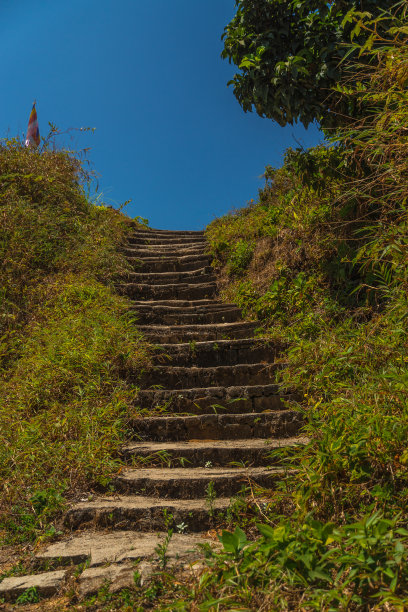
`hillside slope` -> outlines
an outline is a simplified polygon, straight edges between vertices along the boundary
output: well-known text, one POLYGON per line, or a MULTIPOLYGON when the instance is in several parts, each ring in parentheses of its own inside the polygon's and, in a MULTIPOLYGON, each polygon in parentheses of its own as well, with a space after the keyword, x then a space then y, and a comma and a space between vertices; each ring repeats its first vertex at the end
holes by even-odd
POLYGON ((128 218, 113 209, 93 204, 86 196, 87 175, 76 157, 64 152, 26 150, 18 141, 9 141, 0 146, 0 260, 1 311, 0 350, 0 479, 2 483, 0 526, 6 543, 25 541, 56 532, 52 521, 63 508, 66 500, 81 488, 105 484, 118 465, 117 449, 126 429, 127 411, 137 387, 123 379, 123 369, 140 371, 150 363, 148 349, 127 312, 129 303, 112 290, 112 282, 127 271, 128 265, 119 248, 132 228, 128 218))

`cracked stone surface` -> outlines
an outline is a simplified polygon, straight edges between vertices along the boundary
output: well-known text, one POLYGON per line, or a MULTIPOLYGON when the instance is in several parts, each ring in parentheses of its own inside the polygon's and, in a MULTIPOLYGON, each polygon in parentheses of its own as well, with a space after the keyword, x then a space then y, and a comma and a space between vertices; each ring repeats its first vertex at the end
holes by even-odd
MULTIPOLYGON (((73 534, 70 538, 51 544, 44 550, 36 555, 38 560, 47 561, 60 559, 64 563, 79 563, 89 560, 89 566, 93 568, 108 563, 118 563, 158 557, 155 548, 166 536, 166 532, 148 533, 129 531, 109 533, 101 533, 97 531, 88 531, 77 534, 73 534)), ((196 557, 199 550, 199 544, 207 543, 219 546, 219 542, 211 540, 204 535, 187 535, 174 533, 167 550, 167 554, 170 558, 183 557, 183 559, 196 557)))
POLYGON ((66 575, 66 570, 60 570, 58 571, 48 572, 35 575, 31 575, 5 578, 0 584, 0 597, 3 597, 7 601, 13 600, 23 594, 27 589, 36 588, 39 595, 44 597, 48 597, 56 594, 62 586, 66 575))

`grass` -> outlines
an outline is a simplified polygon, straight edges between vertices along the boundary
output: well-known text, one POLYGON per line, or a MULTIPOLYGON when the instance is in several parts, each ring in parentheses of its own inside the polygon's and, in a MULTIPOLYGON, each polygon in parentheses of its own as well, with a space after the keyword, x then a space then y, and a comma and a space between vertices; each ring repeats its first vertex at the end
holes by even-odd
POLYGON ((305 432, 311 443, 288 453, 276 451, 287 466, 298 469, 272 491, 247 491, 237 497, 226 518, 232 527, 221 534, 222 551, 207 552, 206 565, 198 577, 174 570, 156 574, 148 586, 113 595, 102 592, 89 603, 90 609, 194 611, 253 610, 345 610, 405 610, 408 606, 408 569, 408 456, 406 445, 408 430, 408 341, 406 323, 408 315, 407 168, 407 78, 396 80, 389 75, 406 74, 408 47, 396 43, 390 48, 376 48, 380 61, 378 70, 366 76, 366 86, 351 94, 376 107, 370 119, 335 134, 336 142, 307 151, 288 151, 283 169, 266 168, 265 184, 256 201, 213 222, 206 231, 225 300, 238 303, 247 318, 258 321, 265 341, 279 340, 287 349, 280 382, 302 393, 303 401, 297 406, 306 416, 305 432), (376 128, 393 103, 398 129, 376 128))
POLYGON ((87 198, 85 188, 88 177, 77 158, 70 153, 26 149, 18 141, 9 141, 0 147, 0 195, 2 223, 0 233, 1 267, 0 404, 0 479, 3 483, 0 504, 1 514, 0 523, 5 544, 55 536, 56 522, 67 501, 80 491, 106 485, 120 466, 118 450, 126 434, 128 414, 138 388, 126 379, 126 372, 140 372, 150 365, 149 351, 128 311, 128 301, 115 293, 113 282, 127 272, 127 262, 119 250, 133 226, 124 215, 108 207, 95 205, 87 198))
MULTIPOLYGON (((339 83, 339 91, 367 111, 363 118, 336 131, 328 144, 306 151, 288 151, 282 169, 265 168, 265 184, 256 201, 213 222, 206 231, 226 301, 238 302, 247 318, 258 321, 262 336, 288 347, 281 379, 285 386, 302 392, 303 400, 297 407, 305 413, 309 444, 281 457, 298 469, 274 491, 242 492, 226 515, 232 529, 221 533, 222 551, 206 553, 206 566, 199 576, 171 571, 157 573, 149 584, 111 595, 106 588, 80 606, 90 610, 357 610, 403 610, 407 608, 408 570, 408 456, 406 445, 408 430, 408 342, 406 323, 408 317, 407 112, 408 55, 405 1, 386 42, 377 38, 369 17, 359 15, 374 45, 362 49, 364 64, 350 64, 355 90, 347 83, 339 83)), ((4 277, 5 295, 3 345, 3 398, 9 403, 1 415, 5 424, 1 449, 3 473, 9 483, 3 493, 3 523, 14 540, 53 532, 53 519, 78 487, 104 485, 117 467, 117 448, 126 431, 126 413, 135 391, 123 375, 127 368, 142 370, 149 362, 148 352, 126 313, 126 302, 100 280, 113 278, 127 267, 119 254, 111 258, 126 233, 123 217, 107 209, 93 210, 79 187, 77 163, 59 154, 49 154, 51 182, 38 177, 32 166, 33 154, 12 143, 3 153, 7 163, 0 176, 6 191, 6 227, 13 227, 15 210, 21 219, 5 236, 4 244, 14 245, 4 277), (60 194, 54 166, 58 160, 69 183, 75 214, 64 215, 66 186, 60 194), (13 236, 24 235, 24 218, 42 220, 33 232, 34 243, 23 247, 13 236), (37 204, 37 190, 49 186, 53 190, 47 215, 37 204), (17 156, 29 177, 21 178, 8 160, 17 156), (63 239, 68 226, 70 248, 66 251, 63 239), (106 231, 106 219, 115 229, 106 231)))

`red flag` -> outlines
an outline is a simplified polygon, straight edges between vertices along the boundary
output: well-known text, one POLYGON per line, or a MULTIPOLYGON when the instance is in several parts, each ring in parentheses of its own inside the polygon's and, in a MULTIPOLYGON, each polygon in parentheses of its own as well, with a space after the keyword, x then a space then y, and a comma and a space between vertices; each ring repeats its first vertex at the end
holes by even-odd
POLYGON ((31 145, 36 146, 40 145, 40 136, 37 116, 36 107, 35 109, 36 103, 34 102, 30 116, 29 120, 28 127, 25 144, 27 147, 31 145))

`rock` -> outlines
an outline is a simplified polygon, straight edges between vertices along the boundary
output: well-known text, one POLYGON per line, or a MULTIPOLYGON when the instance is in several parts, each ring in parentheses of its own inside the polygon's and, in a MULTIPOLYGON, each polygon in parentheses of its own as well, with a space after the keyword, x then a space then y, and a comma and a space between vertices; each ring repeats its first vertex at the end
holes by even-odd
POLYGON ((96 567, 85 569, 79 578, 79 596, 82 598, 95 593, 106 584, 109 584, 109 592, 115 592, 123 588, 131 588, 135 586, 135 582, 134 577, 136 569, 132 564, 115 565, 96 567))
POLYGON ((15 600, 17 598, 30 588, 35 588, 40 596, 47 597, 51 596, 57 593, 62 586, 65 578, 66 570, 48 572, 39 574, 5 578, 0 584, 0 597, 2 597, 7 601, 15 600))

